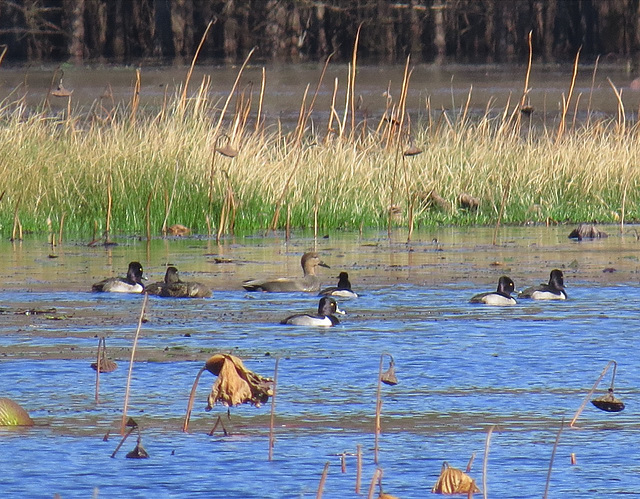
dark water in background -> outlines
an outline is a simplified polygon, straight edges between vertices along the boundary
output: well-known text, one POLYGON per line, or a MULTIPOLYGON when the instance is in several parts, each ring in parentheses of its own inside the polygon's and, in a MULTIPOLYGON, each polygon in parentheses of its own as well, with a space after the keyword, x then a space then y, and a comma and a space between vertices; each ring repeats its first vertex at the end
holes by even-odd
MULTIPOLYGON (((483 115, 488 108, 499 115, 509 102, 512 110, 523 93, 526 70, 525 66, 449 66, 442 68, 426 65, 413 67, 406 107, 413 121, 426 115, 427 101, 433 112, 459 110, 465 107, 470 91, 469 109, 472 114, 483 115)), ((635 119, 640 102, 640 92, 628 87, 635 76, 623 66, 602 64, 594 74, 593 66, 579 68, 569 115, 571 121, 577 104, 577 119, 584 121, 589 113, 596 118, 617 116, 617 100, 607 78, 622 92, 622 99, 628 119, 635 119)), ((264 99, 264 111, 267 125, 275 125, 279 120, 287 126, 296 121, 307 85, 309 86, 307 104, 310 102, 321 74, 322 64, 266 66, 266 87, 264 99)), ((64 67, 63 87, 73 91, 71 104, 86 110, 101 103, 107 107, 112 105, 111 98, 104 96, 110 93, 116 105, 128 105, 131 101, 136 68, 103 66, 78 68, 64 67)), ((376 125, 387 103, 387 89, 394 104, 399 100, 405 66, 359 66, 356 81, 356 96, 358 103, 358 120, 371 119, 376 125)), ((553 124, 562 108, 563 95, 568 95, 573 69, 571 65, 561 66, 533 66, 530 79, 529 103, 535 108, 532 118, 534 123, 553 124)), ((17 99, 27 93, 26 103, 33 107, 44 102, 56 68, 13 68, 3 66, 0 70, 0 98, 17 99)), ((187 67, 143 67, 141 71, 140 105, 151 111, 160 109, 165 98, 179 95, 187 73, 187 67)), ((334 82, 339 81, 336 106, 339 116, 343 117, 348 70, 346 65, 329 65, 314 108, 313 119, 316 126, 323 130, 328 119, 334 82)), ((192 76, 189 95, 194 95, 205 76, 211 78, 211 102, 218 102, 220 108, 231 90, 239 67, 197 66, 192 76)), ((248 66, 239 85, 239 91, 245 90, 247 97, 253 90, 253 110, 257 109, 259 92, 262 78, 262 66, 248 66)), ((51 97, 52 109, 64 110, 67 106, 67 99, 51 97)))
MULTIPOLYGON (((622 413, 607 414, 588 404, 575 429, 565 428, 559 443, 549 497, 608 497, 640 494, 638 405, 640 401, 640 359, 637 354, 638 304, 638 243, 635 237, 617 235, 611 226, 607 240, 585 243, 569 242, 566 227, 501 229, 501 246, 491 247, 491 229, 447 229, 419 234, 410 246, 374 234, 334 236, 316 246, 332 269, 322 271, 328 285, 339 270, 347 270, 361 298, 340 303, 348 313, 339 326, 328 330, 281 326, 277 322, 291 312, 315 309, 317 297, 293 294, 246 294, 238 284, 248 276, 299 274, 299 255, 314 242, 301 237, 288 244, 274 238, 246 238, 221 246, 195 239, 145 242, 129 239, 109 251, 66 243, 52 260, 45 242, 33 240, 16 245, 1 241, 0 271, 8 278, 0 288, 0 394, 18 401, 38 423, 31 429, 0 428, 0 494, 18 497, 120 497, 315 497, 324 462, 331 462, 324 497, 355 497, 355 458, 347 457, 347 473, 340 473, 340 452, 354 453, 361 444, 364 456, 362 491, 366 494, 375 467, 372 453, 376 386, 380 356, 384 351, 394 355, 399 385, 384 386, 379 466, 384 469, 384 491, 402 498, 427 498, 444 461, 463 469, 473 451, 477 453, 471 476, 480 483, 486 431, 495 424, 488 460, 489 498, 542 497, 552 446, 562 418, 570 419, 608 361, 617 360, 616 393, 628 406, 622 413), (142 302, 139 296, 98 295, 88 292, 91 282, 125 267, 130 259, 140 259, 152 281, 161 278, 165 262, 176 263, 185 278, 201 280, 215 288, 212 300, 150 299, 138 346, 140 357, 134 366, 128 415, 138 420, 150 459, 138 461, 124 458, 134 445, 133 436, 114 459, 109 458, 117 444, 129 354, 117 354, 119 369, 101 376, 101 404, 94 404, 94 371, 90 368, 99 335, 105 335, 111 352, 129 352, 142 302), (225 408, 203 411, 213 377, 206 372, 200 382, 189 435, 180 431, 190 387, 201 364, 216 351, 230 351, 241 357, 249 369, 270 376, 279 357, 274 461, 267 461, 270 402, 261 408, 243 407, 231 409, 230 437, 206 435, 225 408), (472 294, 495 287, 498 275, 509 273, 519 289, 546 279, 550 267, 564 268, 570 300, 561 303, 525 302, 505 310, 468 304, 472 294), (54 317, 14 315, 19 309, 56 307, 54 317), (224 256, 234 263, 216 264, 212 258, 224 256), (577 465, 570 465, 570 453, 576 453, 577 465)), ((603 394, 611 381, 610 371, 596 393, 603 394)))

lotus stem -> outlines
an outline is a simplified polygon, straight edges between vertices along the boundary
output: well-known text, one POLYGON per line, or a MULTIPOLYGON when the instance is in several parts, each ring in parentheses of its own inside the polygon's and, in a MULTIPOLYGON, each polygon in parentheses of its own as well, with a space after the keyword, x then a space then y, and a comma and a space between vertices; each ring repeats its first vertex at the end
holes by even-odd
POLYGON ((273 456, 274 438, 274 430, 275 410, 277 379, 279 359, 277 356, 275 363, 274 372, 273 386, 271 398, 271 410, 270 414, 269 437, 269 443, 268 460, 272 461, 273 456))
POLYGON ((387 352, 383 352, 380 356, 379 371, 377 387, 375 422, 375 432, 374 455, 374 462, 377 466, 378 462, 379 442, 379 437, 381 430, 380 420, 382 403, 381 396, 383 365, 384 357, 389 355, 391 364, 392 366, 394 362, 393 356, 387 352))
POLYGON ((137 427, 138 426, 133 426, 126 432, 128 433, 124 434, 121 440, 114 451, 111 456, 111 458, 115 458, 116 454, 121 447, 129 436, 137 427))
POLYGON ((206 366, 203 366, 199 371, 193 383, 184 420, 182 430, 184 432, 188 432, 188 427, 191 413, 195 397, 196 390, 198 382, 202 374, 206 370, 206 366))
POLYGON ((356 480, 355 493, 360 494, 361 483, 362 473, 362 448, 361 444, 357 444, 357 459, 356 480))
POLYGON ((120 429, 120 433, 124 434, 127 418, 127 410, 130 390, 130 386, 136 347, 143 320, 145 310, 149 295, 145 294, 142 305, 141 310, 132 348, 127 379, 123 408, 123 412, 120 429))
POLYGON ((99 402, 99 381, 101 365, 101 360, 102 346, 104 342, 104 337, 99 338, 97 355, 96 368, 96 375, 95 398, 95 403, 98 404, 99 402))
MULTIPOLYGON (((488 458, 491 439, 492 433, 496 425, 492 425, 489 429, 486 438, 485 443, 485 447, 483 459, 482 481, 483 487, 483 499, 487 499, 488 495, 487 489, 488 487, 487 480, 487 476, 488 458)), ((473 487, 470 489, 473 490, 473 487)), ((466 470, 469 471, 470 469, 466 470)))
POLYGON ((611 389, 613 389, 614 385, 615 376, 617 367, 617 363, 614 359, 608 362, 598 378, 584 399, 581 405, 575 414, 568 427, 573 427, 576 421, 584 409, 590 398, 593 394, 601 381, 612 364, 614 366, 613 371, 611 383, 611 389))
POLYGON ((377 468, 373 474, 368 493, 367 498, 368 499, 373 499, 375 491, 375 485, 381 481, 383 472, 381 468, 377 468))
POLYGON ((559 441, 564 425, 564 418, 563 418, 559 429, 557 433, 552 452, 550 460, 549 467, 547 475, 545 487, 545 491, 542 499, 547 499, 551 476, 553 464, 559 441))
POLYGON ((318 490, 316 495, 316 499, 321 499, 323 494, 323 491, 327 476, 330 463, 326 462, 324 466, 323 472, 319 483, 318 490))

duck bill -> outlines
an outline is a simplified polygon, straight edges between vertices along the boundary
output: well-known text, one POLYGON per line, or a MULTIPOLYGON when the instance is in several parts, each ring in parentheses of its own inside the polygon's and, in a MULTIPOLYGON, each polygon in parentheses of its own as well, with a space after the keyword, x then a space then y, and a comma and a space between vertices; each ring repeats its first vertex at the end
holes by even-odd
POLYGON ((346 315, 346 311, 339 309, 338 305, 337 307, 336 305, 336 309, 335 313, 342 315, 346 315))
POLYGON ((325 263, 321 261, 322 262, 318 263, 318 265, 326 268, 330 268, 330 266, 325 263))

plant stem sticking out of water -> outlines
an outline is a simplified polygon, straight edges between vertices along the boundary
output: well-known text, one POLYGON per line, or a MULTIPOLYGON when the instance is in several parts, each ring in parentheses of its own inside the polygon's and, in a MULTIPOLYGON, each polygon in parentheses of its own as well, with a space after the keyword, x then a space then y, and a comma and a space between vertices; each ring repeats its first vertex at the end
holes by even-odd
POLYGON ((127 379, 123 408, 123 412, 120 429, 120 433, 124 436, 125 427, 127 423, 127 411, 130 389, 131 379, 135 355, 136 347, 144 316, 144 314, 148 299, 148 294, 145 294, 142 305, 137 328, 134 338, 131 354, 127 379))

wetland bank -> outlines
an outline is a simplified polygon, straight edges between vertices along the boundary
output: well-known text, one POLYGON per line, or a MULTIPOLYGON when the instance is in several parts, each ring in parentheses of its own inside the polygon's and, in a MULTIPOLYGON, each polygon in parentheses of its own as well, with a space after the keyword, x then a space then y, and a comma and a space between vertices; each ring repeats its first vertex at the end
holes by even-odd
MULTIPOLYGON (((617 360, 616 392, 628 406, 624 412, 610 415, 588 407, 577 429, 564 429, 549 490, 561 497, 635 494, 640 488, 633 457, 638 444, 637 405, 640 368, 636 353, 638 272, 637 207, 635 94, 614 90, 600 71, 581 71, 570 99, 571 71, 564 72, 556 93, 526 92, 534 111, 530 118, 521 114, 521 85, 474 105, 478 87, 455 90, 450 78, 438 88, 452 104, 436 104, 427 89, 412 93, 419 71, 397 67, 359 101, 364 78, 380 69, 342 67, 324 77, 316 102, 310 104, 323 67, 314 67, 309 89, 296 95, 298 110, 267 123, 266 101, 278 92, 267 69, 263 93, 261 68, 234 88, 235 70, 222 92, 204 73, 193 76, 186 95, 177 86, 155 91, 156 100, 147 103, 146 72, 140 72, 140 88, 118 104, 96 87, 88 111, 76 106, 83 78, 66 69, 63 84, 75 92, 30 108, 33 87, 19 89, 3 101, 0 152, 2 159, 0 218, 3 279, 0 376, 3 394, 27 408, 37 425, 29 430, 2 428, 1 491, 17 495, 86 495, 276 497, 315 497, 324 462, 331 462, 325 496, 354 497, 356 446, 363 446, 365 484, 376 468, 372 456, 376 385, 381 352, 393 354, 399 385, 384 388, 380 458, 385 490, 399 497, 424 497, 435 483, 443 461, 461 469, 474 451, 481 455, 488 429, 495 425, 489 457, 488 490, 492 497, 534 497, 543 493, 552 446, 562 418, 571 416, 607 361, 617 360), (150 299, 133 371, 129 413, 138 421, 150 460, 110 459, 116 439, 101 439, 119 420, 131 346, 141 302, 140 296, 100 296, 89 292, 92 283, 106 276, 123 274, 129 261, 140 260, 153 283, 171 263, 185 276, 212 286, 214 297, 202 300, 150 299), (229 436, 207 434, 224 407, 205 414, 206 387, 199 388, 189 434, 179 432, 193 378, 204 361, 214 352, 234 352, 254 371, 270 376, 279 357, 275 460, 267 461, 269 406, 232 408, 229 436), (242 280, 268 275, 298 275, 300 254, 316 248, 332 268, 323 272, 324 284, 333 285, 339 271, 347 270, 361 298, 340 304, 349 314, 330 332, 278 325, 288 313, 313 311, 316 296, 251 294, 240 289, 242 280), (510 274, 519 289, 546 280, 550 268, 563 268, 570 299, 561 303, 521 303, 507 310, 480 308, 467 303, 472 294, 494 288, 498 275, 510 274), (101 404, 95 404, 93 362, 101 335, 120 368, 101 377, 101 404), (567 238, 574 221, 610 222, 606 239, 578 243, 567 238), (159 236, 172 223, 189 227, 193 235, 182 238, 159 236), (456 202, 463 191, 479 200, 477 209, 462 209, 456 202), (439 207, 426 201, 434 189, 447 202, 439 207), (377 112, 362 108, 386 91, 377 112), (347 453, 347 472, 340 471, 340 454, 347 453), (86 245, 112 239, 118 246, 86 245), (556 110, 565 92, 565 115, 556 110), (414 145, 422 154, 402 155, 414 145), (594 102, 609 102, 606 113, 594 102)), ((620 82, 627 76, 607 70, 606 75, 620 82)), ((480 483, 479 464, 470 473, 480 483)), ((485 81, 496 81, 485 67, 485 81)))

